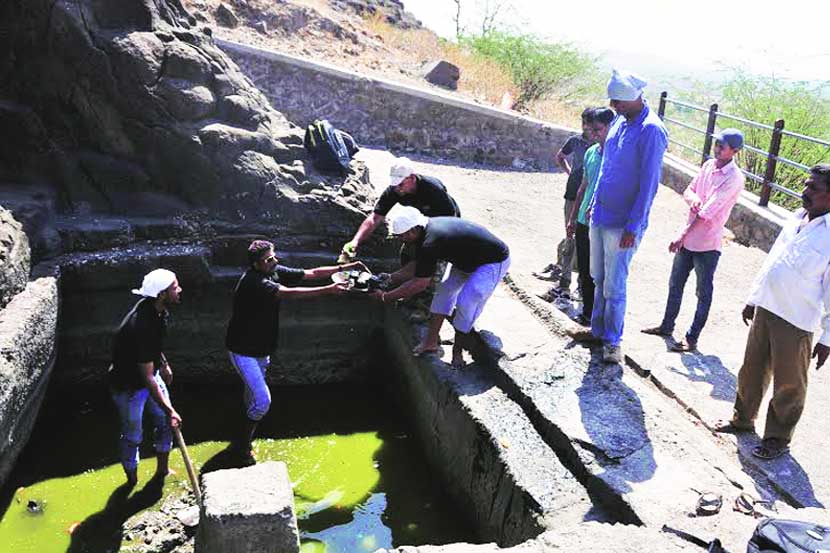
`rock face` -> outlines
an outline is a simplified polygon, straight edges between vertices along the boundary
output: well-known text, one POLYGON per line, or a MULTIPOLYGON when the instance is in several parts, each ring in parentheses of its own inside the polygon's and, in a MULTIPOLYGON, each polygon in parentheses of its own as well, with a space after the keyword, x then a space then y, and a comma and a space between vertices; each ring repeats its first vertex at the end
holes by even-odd
POLYGON ((12 0, 0 6, 0 18, 7 26, 0 35, 0 127, 15 130, 0 135, 0 182, 23 176, 30 182, 45 180, 57 184, 63 208, 79 209, 87 204, 94 211, 152 215, 177 214, 200 206, 228 215, 270 219, 321 183, 306 166, 291 163, 305 158, 299 129, 270 107, 266 99, 213 43, 209 28, 199 28, 178 0, 153 1, 149 0, 12 0))
POLYGON ((415 18, 412 14, 406 11, 402 0, 329 0, 330 5, 336 9, 351 11, 361 16, 372 16, 379 14, 384 17, 387 22, 391 24, 405 29, 422 27, 421 22, 415 18))
POLYGON ((195 547, 197 553, 299 553, 299 535, 293 501, 293 493, 286 466, 283 462, 266 462, 246 468, 219 470, 203 476, 204 488, 203 503, 195 547))
POLYGON ((24 289, 28 280, 30 261, 30 252, 28 239, 24 232, 21 224, 17 222, 9 211, 0 206, 0 268, 0 308, 6 305, 13 296, 24 289))

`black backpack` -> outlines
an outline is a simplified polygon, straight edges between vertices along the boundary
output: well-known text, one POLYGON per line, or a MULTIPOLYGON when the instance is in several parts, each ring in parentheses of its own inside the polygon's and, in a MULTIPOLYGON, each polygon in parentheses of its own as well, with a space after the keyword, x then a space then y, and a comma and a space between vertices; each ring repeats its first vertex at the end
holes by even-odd
POLYGON ((747 546, 747 553, 830 553, 830 528, 817 525, 813 523, 792 520, 766 519, 758 524, 747 546))
POLYGON ((346 173, 349 167, 349 163, 352 157, 359 149, 353 138, 349 134, 335 128, 326 120, 316 120, 307 127, 304 139, 304 146, 314 166, 320 171, 346 173))

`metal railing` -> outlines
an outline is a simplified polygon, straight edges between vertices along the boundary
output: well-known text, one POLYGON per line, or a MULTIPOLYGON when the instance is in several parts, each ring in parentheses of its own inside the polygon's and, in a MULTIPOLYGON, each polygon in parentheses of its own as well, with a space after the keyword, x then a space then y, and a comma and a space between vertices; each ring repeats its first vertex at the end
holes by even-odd
POLYGON ((702 150, 669 137, 670 142, 682 148, 701 155, 701 164, 710 159, 713 139, 718 119, 722 118, 752 127, 770 132, 771 136, 768 150, 763 150, 753 145, 745 144, 744 149, 766 159, 765 168, 763 175, 740 169, 749 179, 761 185, 759 204, 764 207, 768 205, 772 191, 777 191, 799 199, 801 194, 776 182, 776 170, 779 163, 804 171, 809 173, 810 167, 793 160, 780 156, 781 141, 784 136, 813 143, 830 149, 830 142, 816 138, 785 130, 785 120, 777 119, 772 126, 718 111, 718 104, 714 103, 708 108, 668 98, 668 92, 662 91, 660 98, 658 113, 663 121, 703 135, 702 150), (685 122, 666 116, 666 109, 668 104, 708 114, 706 129, 700 128, 685 122))

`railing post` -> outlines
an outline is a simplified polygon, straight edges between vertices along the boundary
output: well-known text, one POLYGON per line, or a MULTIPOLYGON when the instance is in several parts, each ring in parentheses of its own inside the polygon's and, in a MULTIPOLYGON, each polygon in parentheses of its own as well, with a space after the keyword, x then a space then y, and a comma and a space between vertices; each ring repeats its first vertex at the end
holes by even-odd
POLYGON ((769 200, 772 188, 770 184, 774 182, 778 156, 780 149, 782 134, 785 124, 784 119, 780 119, 775 122, 768 152, 766 169, 759 200, 759 205, 764 207, 768 205, 769 200))
POLYGON ((665 114, 667 94, 667 91, 662 91, 660 97, 659 105, 658 110, 658 115, 661 120, 664 118, 665 114))
POLYGON ((717 117, 718 107, 718 103, 713 103, 710 107, 709 112, 706 132, 704 140, 701 165, 707 161, 710 157, 712 144, 712 140, 715 129, 717 117))

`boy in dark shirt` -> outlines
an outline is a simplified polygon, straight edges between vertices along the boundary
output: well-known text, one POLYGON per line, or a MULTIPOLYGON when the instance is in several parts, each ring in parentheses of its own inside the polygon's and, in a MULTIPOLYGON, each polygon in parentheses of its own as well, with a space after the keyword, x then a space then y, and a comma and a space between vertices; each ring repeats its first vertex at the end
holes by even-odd
MULTIPOLYGON (((390 170, 390 186, 385 189, 376 203, 373 212, 363 221, 352 240, 343 246, 340 261, 354 258, 361 243, 365 241, 385 219, 391 209, 397 204, 414 207, 428 217, 447 216, 460 217, 460 211, 456 202, 449 194, 441 181, 433 177, 415 174, 411 161, 406 158, 397 158, 390 170)), ((402 266, 410 260, 411 253, 405 245, 401 253, 402 266)))
MULTIPOLYGON (((556 163, 568 176, 564 198, 564 219, 566 228, 575 202, 577 193, 582 182, 584 154, 593 143, 590 123, 591 108, 586 108, 582 113, 582 134, 570 136, 556 155, 556 163)), ((572 277, 572 272, 575 268, 575 241, 567 236, 567 230, 566 235, 557 246, 557 259, 555 265, 551 264, 539 273, 534 273, 537 277, 547 280, 554 280, 558 271, 559 275, 558 288, 554 288, 542 298, 551 301, 557 296, 570 297, 570 289, 572 277)))
POLYGON ((337 271, 355 269, 367 270, 361 262, 355 262, 337 266, 304 269, 279 266, 273 243, 263 240, 254 240, 248 248, 248 256, 250 267, 239 280, 234 291, 233 308, 226 335, 226 344, 231 362, 243 381, 245 387, 244 398, 246 409, 246 418, 242 429, 234 444, 241 455, 248 461, 253 461, 252 440, 258 423, 270 409, 271 395, 265 379, 265 373, 270 361, 270 355, 277 348, 280 299, 307 299, 327 295, 337 295, 346 291, 346 286, 341 284, 311 287, 295 287, 303 281, 327 278, 337 271))
POLYGON ((169 318, 168 306, 180 303, 181 289, 174 273, 164 269, 156 269, 144 277, 141 289, 131 290, 135 294, 143 296, 124 318, 114 338, 112 362, 108 376, 111 392, 121 424, 119 455, 129 485, 134 486, 137 482, 137 469, 139 461, 139 446, 142 440, 142 422, 145 405, 149 409, 154 423, 154 444, 157 455, 157 467, 154 479, 162 480, 168 473, 169 453, 172 447, 171 427, 178 427, 183 421, 171 404, 167 387, 172 380, 172 370, 162 351, 169 318))
POLYGON ((375 293, 374 297, 384 302, 407 298, 424 290, 429 284, 439 261, 447 261, 452 266, 436 291, 430 308, 431 316, 427 336, 412 352, 417 355, 438 350, 440 329, 446 317, 453 315, 452 323, 456 331, 452 361, 453 366, 463 367, 463 349, 472 349, 469 335, 486 302, 507 272, 510 265, 509 247, 481 225, 455 217, 426 217, 413 207, 402 207, 392 221, 392 233, 405 242, 414 245, 415 259, 391 275, 391 283, 398 286, 392 291, 375 293))

